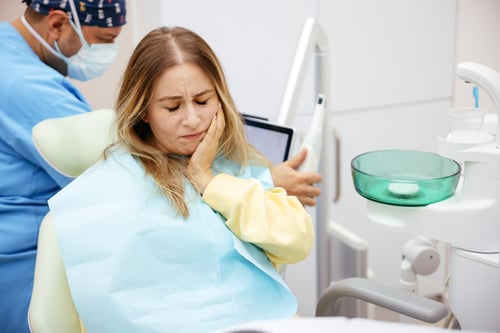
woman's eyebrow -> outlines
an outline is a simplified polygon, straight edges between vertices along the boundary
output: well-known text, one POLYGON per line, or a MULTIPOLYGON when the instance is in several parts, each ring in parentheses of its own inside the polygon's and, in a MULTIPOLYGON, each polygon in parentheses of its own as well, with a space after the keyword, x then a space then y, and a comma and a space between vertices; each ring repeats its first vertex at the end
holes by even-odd
POLYGON ((181 100, 182 98, 182 96, 165 96, 158 99, 159 102, 168 101, 172 101, 181 100))
MULTIPOLYGON (((180 100, 184 97, 176 95, 175 95, 173 96, 165 96, 158 99, 159 102, 168 101, 175 101, 180 100)), ((194 98, 198 97, 214 92, 214 89, 212 88, 201 91, 193 96, 194 98)))

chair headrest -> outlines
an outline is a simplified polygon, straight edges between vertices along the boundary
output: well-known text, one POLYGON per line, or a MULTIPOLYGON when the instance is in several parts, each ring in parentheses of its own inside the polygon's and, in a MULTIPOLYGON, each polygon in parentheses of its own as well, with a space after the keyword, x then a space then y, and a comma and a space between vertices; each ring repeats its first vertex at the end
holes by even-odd
POLYGON ((105 148, 115 140, 115 114, 113 110, 109 109, 99 109, 87 113, 58 118, 47 119, 34 126, 32 132, 33 141, 41 156, 54 168, 64 175, 70 177, 76 177, 100 159, 105 148))

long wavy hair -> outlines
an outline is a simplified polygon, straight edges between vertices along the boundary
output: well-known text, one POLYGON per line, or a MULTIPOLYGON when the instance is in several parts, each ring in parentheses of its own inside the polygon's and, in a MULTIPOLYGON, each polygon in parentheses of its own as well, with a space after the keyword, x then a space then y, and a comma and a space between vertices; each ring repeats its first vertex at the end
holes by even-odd
POLYGON ((224 131, 219 141, 218 155, 235 162, 243 167, 250 164, 270 166, 270 162, 254 149, 248 142, 245 134, 243 121, 237 110, 228 88, 221 64, 210 46, 197 34, 187 29, 180 27, 162 27, 153 30, 142 39, 135 49, 129 61, 122 79, 116 105, 117 119, 117 144, 123 145, 136 157, 141 161, 145 168, 146 173, 152 176, 160 188, 163 194, 170 198, 178 213, 185 217, 189 216, 189 210, 184 197, 184 183, 186 179, 196 186, 191 175, 187 173, 186 168, 189 156, 181 156, 165 153, 150 142, 153 135, 149 125, 143 119, 150 103, 159 77, 166 71, 175 66, 188 63, 198 66, 213 83, 225 118, 225 126, 224 131))

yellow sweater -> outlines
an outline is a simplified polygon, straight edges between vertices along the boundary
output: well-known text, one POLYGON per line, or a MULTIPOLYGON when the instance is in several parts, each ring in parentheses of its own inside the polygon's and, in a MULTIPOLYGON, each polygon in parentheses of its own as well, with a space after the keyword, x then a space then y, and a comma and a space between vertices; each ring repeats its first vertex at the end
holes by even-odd
POLYGON ((254 179, 243 179, 225 174, 219 174, 209 183, 203 195, 203 200, 215 210, 222 214, 227 219, 226 224, 234 234, 244 241, 253 243, 265 250, 270 260, 275 264, 293 264, 306 258, 311 250, 314 241, 313 228, 310 216, 296 197, 287 195, 286 191, 281 188, 275 188, 270 191, 264 191, 260 182, 254 179), (223 191, 219 189, 228 189, 223 191))

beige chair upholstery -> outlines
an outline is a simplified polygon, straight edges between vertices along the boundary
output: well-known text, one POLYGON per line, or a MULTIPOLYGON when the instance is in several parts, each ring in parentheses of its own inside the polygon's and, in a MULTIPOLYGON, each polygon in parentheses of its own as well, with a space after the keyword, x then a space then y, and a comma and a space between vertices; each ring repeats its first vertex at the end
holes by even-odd
POLYGON ((28 318, 30 329, 32 333, 85 333, 86 331, 81 322, 72 300, 60 252, 56 238, 53 222, 48 213, 41 225, 38 241, 38 250, 35 269, 35 276, 31 302, 29 307, 28 318))
MULTIPOLYGON (((101 109, 84 114, 45 120, 36 125, 33 129, 33 141, 40 153, 49 164, 64 175, 71 177, 76 177, 102 157, 103 150, 113 141, 114 111, 109 109, 101 109)), ((85 329, 81 323, 72 299, 54 229, 54 225, 49 212, 42 222, 39 234, 33 291, 28 314, 30 328, 32 333, 86 333, 85 329)))
POLYGON ((115 114, 113 110, 109 109, 100 109, 88 113, 65 117, 60 118, 48 119, 37 124, 32 130, 33 141, 40 153, 52 167, 69 177, 76 177, 99 159, 104 148, 111 143, 114 137, 111 130, 114 125, 115 114))

